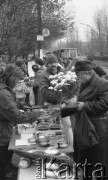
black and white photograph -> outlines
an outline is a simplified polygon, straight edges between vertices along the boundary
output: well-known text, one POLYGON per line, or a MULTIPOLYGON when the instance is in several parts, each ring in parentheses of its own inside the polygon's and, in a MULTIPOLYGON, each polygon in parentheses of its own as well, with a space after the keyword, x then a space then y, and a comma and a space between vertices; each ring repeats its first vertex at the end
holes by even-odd
POLYGON ((108 180, 108 0, 0 0, 0 180, 54 180, 108 180))

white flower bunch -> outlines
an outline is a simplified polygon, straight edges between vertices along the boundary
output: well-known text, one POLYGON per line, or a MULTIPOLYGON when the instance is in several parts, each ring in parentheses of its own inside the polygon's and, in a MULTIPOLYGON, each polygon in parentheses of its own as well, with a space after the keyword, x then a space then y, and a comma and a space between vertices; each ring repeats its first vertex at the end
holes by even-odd
POLYGON ((63 90, 65 86, 69 86, 73 84, 75 84, 76 80, 77 82, 77 77, 75 73, 75 72, 68 71, 64 73, 62 72, 58 73, 60 74, 54 75, 50 75, 50 77, 49 77, 51 81, 51 83, 50 81, 51 85, 48 89, 56 91, 63 91, 63 90))

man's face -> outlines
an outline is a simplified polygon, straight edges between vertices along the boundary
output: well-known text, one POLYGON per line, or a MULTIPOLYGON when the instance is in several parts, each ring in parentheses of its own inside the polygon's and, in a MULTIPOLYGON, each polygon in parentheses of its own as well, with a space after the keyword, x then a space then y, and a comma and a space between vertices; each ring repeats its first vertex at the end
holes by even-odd
POLYGON ((57 65, 59 64, 54 62, 52 63, 47 64, 47 68, 51 74, 56 74, 57 72, 57 65))
POLYGON ((76 73, 81 84, 82 84, 86 83, 89 78, 88 73, 87 71, 81 71, 76 73))

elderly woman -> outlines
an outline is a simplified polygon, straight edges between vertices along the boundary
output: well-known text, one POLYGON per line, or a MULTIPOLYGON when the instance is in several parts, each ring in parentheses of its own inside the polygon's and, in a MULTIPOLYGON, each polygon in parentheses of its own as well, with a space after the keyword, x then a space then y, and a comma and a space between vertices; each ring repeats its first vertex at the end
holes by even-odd
POLYGON ((8 151, 8 147, 9 143, 12 133, 12 131, 14 124, 19 123, 31 123, 36 120, 36 117, 41 114, 40 110, 35 110, 34 112, 30 113, 21 112, 17 107, 17 103, 16 103, 14 94, 12 90, 16 86, 22 75, 22 71, 16 66, 12 64, 8 64, 5 70, 4 69, 4 74, 2 71, 1 75, 0 80, 1 78, 0 89, 0 179, 4 180, 8 178, 9 177, 11 178, 10 166, 12 156, 12 152, 10 151, 8 151))

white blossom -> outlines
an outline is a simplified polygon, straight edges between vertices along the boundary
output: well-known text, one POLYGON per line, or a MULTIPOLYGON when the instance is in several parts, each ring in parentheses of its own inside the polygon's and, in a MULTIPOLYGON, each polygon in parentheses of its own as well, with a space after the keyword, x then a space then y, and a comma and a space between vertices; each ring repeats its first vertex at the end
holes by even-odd
POLYGON ((48 89, 53 90, 54 89, 51 85, 48 89))
POLYGON ((58 91, 62 92, 64 90, 61 89, 58 91))
POLYGON ((57 84, 58 81, 56 80, 52 80, 51 83, 53 85, 57 84))
POLYGON ((50 75, 49 77, 51 81, 50 80, 51 85, 48 89, 56 91, 58 91, 62 92, 63 91, 63 87, 66 86, 72 85, 73 84, 74 85, 77 80, 77 76, 76 76, 75 72, 68 71, 64 73, 62 72, 58 73, 60 74, 54 75, 50 75))

